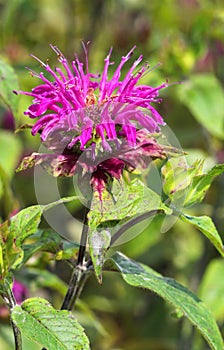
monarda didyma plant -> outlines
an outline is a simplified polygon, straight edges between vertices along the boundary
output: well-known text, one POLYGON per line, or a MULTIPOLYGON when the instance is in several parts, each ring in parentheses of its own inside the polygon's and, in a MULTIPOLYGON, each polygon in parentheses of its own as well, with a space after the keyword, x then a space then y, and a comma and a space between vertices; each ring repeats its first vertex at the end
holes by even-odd
POLYGON ((222 173, 224 166, 219 164, 204 174, 201 160, 196 162, 191 167, 171 160, 184 158, 185 153, 170 144, 163 133, 165 123, 162 117, 156 109, 156 105, 162 101, 159 97, 160 90, 169 87, 167 82, 155 87, 141 84, 141 78, 150 72, 149 64, 141 64, 143 57, 139 56, 130 67, 127 73, 121 78, 124 65, 128 65, 134 52, 134 47, 127 55, 122 57, 115 69, 111 68, 111 49, 104 61, 104 67, 101 75, 90 73, 87 49, 84 44, 85 64, 81 63, 78 57, 70 64, 57 47, 50 45, 57 55, 60 65, 54 69, 34 56, 44 71, 40 73, 30 72, 42 82, 30 92, 14 90, 15 94, 23 94, 33 97, 32 102, 24 114, 35 121, 31 126, 33 136, 39 134, 46 153, 33 153, 22 160, 18 171, 39 165, 54 177, 76 177, 76 182, 80 191, 69 197, 63 198, 53 203, 31 206, 20 211, 1 224, 0 277, 0 292, 10 311, 10 316, 15 338, 15 349, 19 350, 23 348, 21 334, 38 343, 45 349, 51 350, 74 349, 91 349, 91 342, 76 318, 75 305, 90 274, 95 273, 97 280, 103 284, 103 271, 117 271, 128 285, 151 290, 169 302, 199 330, 212 349, 219 350, 223 349, 223 341, 214 317, 205 304, 193 293, 173 279, 165 277, 143 264, 137 262, 117 251, 116 246, 133 238, 129 229, 144 220, 159 215, 163 218, 175 218, 189 223, 202 232, 211 242, 222 256, 224 256, 222 241, 211 219, 206 216, 195 217, 185 213, 185 209, 202 201, 214 177, 222 173), (66 260, 71 267, 71 278, 61 306, 61 310, 57 310, 44 298, 29 298, 22 302, 16 302, 15 289, 12 285, 15 272, 25 266, 37 252, 48 252, 51 260, 66 260), (44 230, 39 228, 41 217, 48 209, 63 203, 82 200, 86 203, 85 215, 79 244, 64 237, 64 232, 56 232, 49 228, 44 230), (154 191, 145 180, 145 176, 152 166, 156 167, 163 186, 160 194, 154 191), (38 248, 32 250, 32 245, 38 248))

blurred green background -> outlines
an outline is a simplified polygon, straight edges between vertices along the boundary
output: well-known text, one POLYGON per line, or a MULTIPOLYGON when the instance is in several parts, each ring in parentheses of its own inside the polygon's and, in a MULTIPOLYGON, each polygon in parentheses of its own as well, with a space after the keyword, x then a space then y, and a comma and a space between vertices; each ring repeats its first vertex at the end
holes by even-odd
MULTIPOLYGON (((162 92, 163 103, 158 106, 160 112, 188 155, 189 162, 196 158, 206 158, 205 166, 209 167, 214 164, 224 162, 224 68, 224 4, 222 0, 38 0, 0 0, 0 57, 14 67, 22 90, 30 90, 37 82, 24 67, 28 66, 36 71, 40 71, 39 64, 28 55, 32 53, 44 61, 49 60, 52 65, 56 64, 56 58, 49 46, 50 43, 57 45, 70 61, 76 52, 83 59, 81 40, 90 41, 89 52, 91 70, 96 73, 101 72, 109 47, 113 47, 112 59, 115 63, 135 45, 137 46, 133 60, 142 52, 145 59, 153 67, 160 61, 160 66, 144 77, 144 83, 154 86, 168 79, 170 86, 162 92)), ((204 350, 208 347, 187 321, 178 318, 173 308, 151 293, 126 286, 116 273, 106 273, 102 286, 97 285, 94 276, 89 279, 75 313, 86 329, 91 341, 92 350, 204 350)), ((160 233, 162 223, 159 217, 136 238, 119 248, 127 255, 149 265, 165 275, 176 279, 200 296, 212 310, 224 335, 224 263, 210 244, 196 230, 179 221, 166 233, 160 233)), ((4 194, 3 185, 0 181, 1 215, 2 221, 11 210, 36 203, 32 171, 15 174, 15 169, 22 156, 38 150, 40 142, 38 137, 32 138, 29 131, 13 134, 18 125, 31 122, 22 114, 31 101, 25 95, 18 98, 18 111, 14 111, 16 126, 10 112, 4 104, 0 104, 0 166, 4 168, 11 185, 12 196, 4 194)), ((44 296, 59 308, 65 289, 65 283, 69 277, 69 269, 63 262, 53 263, 47 254, 41 254, 28 264, 28 268, 19 272, 17 278, 28 286, 30 295, 44 296)), ((204 202, 190 210, 195 215, 211 215, 222 237, 224 232, 224 179, 220 176, 213 184, 204 202)), ((8 350, 14 348, 6 310, 0 305, 0 350, 8 350)), ((71 186, 61 183, 62 196, 71 193, 71 186)), ((37 345, 26 342, 23 350, 40 349, 37 345)), ((81 218, 82 206, 73 209, 81 218)), ((143 231, 139 225, 135 230, 143 231)), ((128 69, 127 63, 123 72, 128 69)))

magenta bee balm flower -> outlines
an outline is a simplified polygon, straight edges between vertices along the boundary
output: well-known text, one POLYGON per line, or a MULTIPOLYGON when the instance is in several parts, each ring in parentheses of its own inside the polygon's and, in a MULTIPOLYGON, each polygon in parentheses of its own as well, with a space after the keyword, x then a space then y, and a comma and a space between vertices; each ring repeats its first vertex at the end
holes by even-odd
POLYGON ((136 140, 135 133, 136 127, 135 122, 147 129, 151 133, 159 130, 159 125, 164 123, 162 118, 151 104, 153 102, 159 102, 158 96, 159 90, 168 85, 166 83, 154 88, 149 86, 141 85, 137 85, 140 79, 149 69, 148 65, 144 65, 136 72, 135 70, 142 60, 142 55, 134 62, 123 80, 120 79, 122 67, 130 58, 134 50, 134 48, 125 56, 123 56, 111 79, 108 79, 108 69, 111 64, 110 60, 111 50, 106 58, 101 78, 89 72, 88 63, 88 58, 86 53, 86 61, 85 72, 83 65, 77 57, 70 67, 66 59, 56 46, 50 46, 57 54, 63 69, 57 68, 54 70, 47 64, 40 61, 42 66, 52 77, 52 81, 48 80, 43 73, 37 75, 44 83, 36 87, 30 92, 21 92, 24 94, 32 96, 34 99, 32 104, 25 113, 31 118, 39 118, 32 128, 32 134, 34 135, 40 132, 42 141, 46 141, 49 134, 53 131, 61 127, 67 127, 69 131, 74 131, 75 137, 71 136, 70 147, 79 141, 81 149, 85 148, 89 140, 94 136, 101 138, 103 148, 108 149, 107 140, 114 141, 118 139, 116 125, 122 125, 122 130, 124 135, 130 143, 135 144, 136 140), (133 108, 122 113, 120 111, 124 104, 128 104, 132 106, 142 107, 150 111, 151 115, 146 114, 139 109, 135 108, 133 114, 133 108), (108 110, 112 105, 116 105, 117 109, 114 114, 109 114, 108 110))
POLYGON ((138 154, 144 158, 148 157, 165 157, 165 152, 151 135, 160 131, 160 125, 164 124, 163 119, 151 103, 160 102, 158 96, 161 89, 167 86, 167 82, 155 87, 139 84, 140 78, 149 71, 149 66, 145 64, 137 68, 143 59, 142 55, 133 63, 125 76, 121 80, 121 72, 124 65, 131 57, 135 48, 122 58, 110 79, 108 77, 109 66, 113 64, 110 60, 111 50, 105 59, 103 71, 101 76, 89 72, 87 51, 84 45, 86 57, 85 67, 77 56, 70 66, 66 59, 56 46, 50 45, 56 53, 61 66, 53 69, 35 57, 52 79, 48 79, 43 72, 39 74, 31 73, 41 79, 42 84, 37 86, 30 92, 20 92, 33 97, 33 102, 24 113, 33 119, 39 118, 32 127, 32 135, 40 134, 42 140, 49 149, 53 150, 54 154, 44 155, 33 154, 30 158, 25 158, 22 164, 23 169, 29 166, 39 163, 47 167, 54 176, 71 176, 77 171, 79 158, 82 154, 82 168, 87 172, 91 171, 93 175, 91 181, 93 188, 101 192, 107 182, 107 178, 120 178, 124 169, 136 168, 136 158, 138 154))

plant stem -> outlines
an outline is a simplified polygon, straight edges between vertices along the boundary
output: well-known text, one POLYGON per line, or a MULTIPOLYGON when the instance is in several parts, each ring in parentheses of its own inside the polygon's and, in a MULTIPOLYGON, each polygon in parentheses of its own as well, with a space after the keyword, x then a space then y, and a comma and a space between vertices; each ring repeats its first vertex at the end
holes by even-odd
MULTIPOLYGON (((4 286, 4 292, 6 292, 2 296, 8 307, 10 311, 10 316, 13 309, 16 305, 16 301, 12 291, 8 282, 7 280, 4 286)), ((10 319, 13 331, 15 343, 15 350, 22 350, 22 340, 21 333, 19 329, 13 321, 11 317, 10 318, 10 319)))
POLYGON ((81 272, 83 273, 81 274, 78 282, 76 288, 75 287, 70 303, 71 307, 71 311, 74 306, 82 291, 89 276, 89 272, 88 274, 85 270, 85 272, 81 272))
POLYGON ((82 233, 80 241, 79 254, 78 252, 77 266, 82 266, 83 264, 85 254, 86 246, 88 235, 88 219, 87 217, 89 210, 89 204, 88 206, 86 209, 85 207, 85 214, 83 226, 82 233))
POLYGON ((76 266, 72 273, 71 279, 70 280, 68 289, 64 299, 63 303, 61 307, 61 310, 72 310, 74 304, 73 303, 75 299, 75 295, 76 296, 79 284, 83 271, 76 266))
POLYGON ((91 205, 91 200, 89 200, 85 209, 84 220, 82 232, 81 236, 77 262, 76 266, 73 271, 72 274, 69 284, 68 289, 61 307, 62 310, 72 310, 73 307, 83 288, 84 284, 86 280, 85 276, 84 276, 86 272, 86 268, 84 265, 84 260, 85 256, 86 246, 88 235, 88 220, 87 216, 91 205))
POLYGON ((11 319, 11 322, 13 330, 14 337, 15 343, 15 350, 22 350, 22 340, 21 333, 19 329, 11 319))

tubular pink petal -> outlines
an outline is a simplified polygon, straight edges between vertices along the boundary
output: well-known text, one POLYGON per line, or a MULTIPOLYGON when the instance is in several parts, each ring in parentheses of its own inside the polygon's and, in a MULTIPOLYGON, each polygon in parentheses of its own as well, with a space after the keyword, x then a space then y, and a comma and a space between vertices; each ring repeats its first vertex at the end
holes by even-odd
POLYGON ((102 143, 103 149, 109 152, 113 151, 112 150, 110 146, 106 140, 105 138, 104 131, 104 127, 101 123, 100 125, 97 125, 96 128, 96 132, 100 137, 102 141, 102 143))
POLYGON ((68 144, 68 148, 71 149, 77 142, 78 141, 79 141, 80 136, 76 136, 78 137, 73 138, 71 142, 68 144))
POLYGON ((60 76, 63 82, 66 83, 67 83, 67 78, 66 77, 60 68, 56 67, 55 70, 60 76))
POLYGON ((129 70, 119 89, 118 92, 120 95, 122 92, 123 91, 130 80, 130 79, 132 76, 132 74, 134 70, 139 64, 142 60, 143 59, 143 55, 140 55, 138 59, 134 62, 132 66, 129 70))
POLYGON ((130 125, 124 125, 122 126, 122 130, 123 130, 125 134, 127 139, 130 146, 133 147, 136 145, 136 128, 133 126, 129 124, 130 125))
POLYGON ((54 119, 55 119, 56 115, 47 115, 43 117, 36 122, 32 128, 32 134, 35 135, 37 134, 39 130, 40 130, 50 121, 54 119))
POLYGON ((83 150, 87 142, 91 139, 92 135, 92 128, 86 128, 88 129, 84 129, 81 133, 79 137, 79 138, 81 145, 80 149, 83 150))
POLYGON ((107 134, 109 140, 115 140, 117 137, 115 126, 115 124, 113 123, 108 123, 104 124, 104 127, 107 134))
POLYGON ((162 117, 155 108, 150 105, 148 108, 149 108, 152 113, 152 116, 155 121, 161 125, 165 125, 166 124, 163 119, 162 117))
POLYGON ((54 130, 55 126, 57 126, 57 124, 56 120, 51 120, 51 121, 47 123, 43 130, 41 134, 41 137, 42 141, 46 141, 49 134, 54 130))
MULTIPOLYGON (((85 55, 85 63, 86 71, 89 75, 89 69, 88 58, 88 54, 87 47, 83 41, 82 40, 82 44, 85 55)), ((87 46, 89 43, 91 42, 87 42, 87 46)))
POLYGON ((134 46, 129 52, 126 56, 123 56, 120 63, 115 71, 115 72, 112 78, 109 86, 108 87, 107 95, 110 96, 116 87, 117 88, 119 86, 118 84, 121 73, 121 70, 124 65, 130 58, 133 53, 134 49, 135 51, 136 46, 134 46))
POLYGON ((105 62, 104 67, 104 68, 101 79, 99 86, 100 91, 99 102, 102 102, 105 98, 106 94, 106 90, 105 87, 107 82, 107 78, 108 68, 110 64, 110 58, 112 51, 112 47, 111 47, 109 52, 107 56, 104 61, 105 62))

